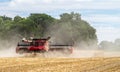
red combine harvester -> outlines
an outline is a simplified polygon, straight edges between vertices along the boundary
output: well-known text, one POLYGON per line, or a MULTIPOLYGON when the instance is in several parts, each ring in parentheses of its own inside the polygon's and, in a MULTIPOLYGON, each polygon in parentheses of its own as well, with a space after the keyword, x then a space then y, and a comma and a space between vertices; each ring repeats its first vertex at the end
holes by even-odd
POLYGON ((16 53, 22 54, 25 53, 32 53, 30 52, 38 53, 36 52, 41 53, 52 51, 58 51, 64 53, 71 54, 73 51, 73 45, 51 45, 49 42, 50 37, 46 38, 34 38, 30 40, 23 40, 19 42, 16 48, 16 53))

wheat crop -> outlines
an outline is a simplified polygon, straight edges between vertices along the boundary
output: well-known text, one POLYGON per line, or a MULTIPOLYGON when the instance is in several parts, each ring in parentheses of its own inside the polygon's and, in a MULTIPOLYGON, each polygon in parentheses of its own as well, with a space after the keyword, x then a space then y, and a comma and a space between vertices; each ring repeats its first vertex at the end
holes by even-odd
POLYGON ((120 72, 120 59, 119 57, 113 58, 101 58, 103 57, 95 58, 41 58, 35 57, 37 58, 0 58, 0 72, 120 72))

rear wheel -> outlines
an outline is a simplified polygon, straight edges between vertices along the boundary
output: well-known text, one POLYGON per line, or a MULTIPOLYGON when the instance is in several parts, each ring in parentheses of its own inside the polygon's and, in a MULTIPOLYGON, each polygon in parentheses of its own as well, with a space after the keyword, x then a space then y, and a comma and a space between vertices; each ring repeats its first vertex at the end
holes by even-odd
POLYGON ((18 53, 20 54, 27 53, 29 51, 26 49, 19 49, 18 53))

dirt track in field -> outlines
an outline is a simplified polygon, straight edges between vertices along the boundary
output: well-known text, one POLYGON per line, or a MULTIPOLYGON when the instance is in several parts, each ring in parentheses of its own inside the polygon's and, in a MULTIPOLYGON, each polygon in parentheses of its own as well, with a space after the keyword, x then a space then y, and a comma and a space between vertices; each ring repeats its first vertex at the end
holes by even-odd
POLYGON ((101 58, 103 57, 95 58, 37 58, 39 57, 31 58, 26 58, 22 57, 20 58, 0 58, 0 72, 120 72, 120 57, 112 58, 113 57, 109 58, 101 58))

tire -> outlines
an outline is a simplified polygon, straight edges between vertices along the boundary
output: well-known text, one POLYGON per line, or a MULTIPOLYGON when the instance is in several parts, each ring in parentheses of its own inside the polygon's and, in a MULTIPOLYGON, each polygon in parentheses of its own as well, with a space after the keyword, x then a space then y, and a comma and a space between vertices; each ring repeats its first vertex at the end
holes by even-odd
POLYGON ((19 49, 18 53, 20 54, 27 53, 27 49, 19 49))

